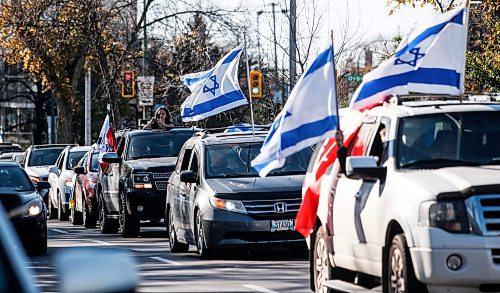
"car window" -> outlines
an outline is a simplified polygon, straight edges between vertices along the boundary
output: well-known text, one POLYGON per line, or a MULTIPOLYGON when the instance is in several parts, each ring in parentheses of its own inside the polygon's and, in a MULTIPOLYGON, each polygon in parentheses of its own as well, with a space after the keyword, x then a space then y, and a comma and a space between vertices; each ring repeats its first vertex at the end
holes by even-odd
POLYGON ((5 190, 30 191, 34 191, 34 186, 31 182, 26 174, 23 169, 17 166, 5 166, 0 168, 0 189, 5 190))
POLYGON ((191 161, 189 168, 189 170, 193 171, 194 173, 198 173, 199 166, 198 161, 198 157, 196 153, 197 152, 193 152, 193 153, 191 161))
POLYGON ((33 149, 31 152, 27 166, 29 167, 32 166, 38 166, 55 165, 57 159, 61 153, 64 149, 65 148, 49 148, 45 149, 33 149))
POLYGON ((191 154, 193 149, 185 149, 183 153, 182 158, 179 158, 180 166, 180 171, 187 170, 188 170, 191 154))
POLYGON ((131 136, 129 141, 128 154, 129 159, 151 158, 158 157, 177 157, 184 143, 194 134, 190 132, 152 132, 150 133, 131 136))
POLYGON ((500 164, 500 112, 494 111, 486 112, 472 112, 442 113, 401 118, 399 122, 397 141, 397 166, 403 168, 437 168, 449 166, 500 164))
POLYGON ((93 153, 91 157, 90 164, 90 171, 93 172, 98 172, 99 164, 98 159, 99 153, 93 153))
POLYGON ((24 152, 23 154, 18 154, 14 155, 14 161, 20 164, 22 164, 24 160, 25 154, 24 156, 24 152))
POLYGON ((356 137, 349 148, 349 156, 362 156, 366 154, 367 152, 367 146, 368 148, 370 142, 369 140, 370 138, 371 132, 374 126, 374 123, 363 123, 356 137))
MULTIPOLYGON (((207 146, 205 152, 205 167, 207 178, 238 177, 253 177, 258 176, 257 172, 251 165, 251 161, 259 154, 262 143, 243 143, 239 144, 220 144, 207 146)), ((307 148, 288 157, 285 162, 284 166, 269 173, 268 176, 290 175, 299 174, 305 174, 308 166, 308 163, 313 152, 313 148, 307 148)))
POLYGON ((85 155, 86 151, 77 151, 71 152, 70 150, 66 164, 66 169, 70 170, 74 170, 73 169, 82 158, 85 155))

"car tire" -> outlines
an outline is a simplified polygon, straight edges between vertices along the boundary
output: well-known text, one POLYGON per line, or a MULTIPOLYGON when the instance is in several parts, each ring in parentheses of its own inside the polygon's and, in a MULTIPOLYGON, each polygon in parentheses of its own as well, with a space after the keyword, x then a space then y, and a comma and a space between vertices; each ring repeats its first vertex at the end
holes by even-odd
POLYGON ((195 238, 197 249, 198 254, 201 259, 205 259, 210 257, 213 253, 213 249, 209 248, 206 243, 206 238, 205 233, 203 229, 203 226, 201 216, 201 214, 198 210, 196 213, 195 238))
POLYGON ((101 234, 108 234, 117 233, 118 231, 118 227, 117 223, 115 219, 108 218, 109 213, 108 211, 102 194, 99 194, 99 212, 100 230, 101 234))
POLYGON ((387 260, 387 279, 385 282, 385 288, 384 292, 393 293, 397 293, 426 292, 427 290, 425 286, 416 279, 414 272, 410 254, 404 234, 398 234, 393 237, 389 251, 387 260))
POLYGON ((48 200, 48 204, 49 212, 50 219, 56 219, 58 214, 58 212, 57 208, 54 207, 52 201, 49 196, 48 200))
POLYGON ((177 236, 175 230, 175 225, 174 220, 173 213, 170 208, 169 210, 168 208, 168 216, 166 217, 168 220, 166 224, 169 237, 169 247, 171 252, 174 253, 183 253, 188 252, 189 248, 189 244, 183 243, 178 241, 177 236))
POLYGON ((68 216, 68 212, 63 210, 62 204, 62 200, 60 192, 58 192, 58 210, 57 208, 58 215, 58 219, 61 221, 67 221, 69 217, 68 216))
POLYGON ((134 238, 139 236, 140 230, 140 219, 135 215, 129 214, 126 205, 126 201, 125 196, 123 192, 121 192, 120 195, 119 223, 119 224, 122 237, 127 237, 134 238))
MULTIPOLYGON (((95 213, 92 213, 89 208, 87 204, 85 197, 83 200, 82 198, 83 209, 82 216, 83 224, 85 228, 95 228, 96 224, 96 218, 95 213)), ((95 210, 95 206, 94 204, 94 208, 95 210)))
POLYGON ((83 217, 81 212, 78 212, 76 209, 76 204, 71 208, 70 209, 70 214, 69 218, 71 223, 74 225, 81 225, 83 221, 82 217, 83 217))
POLYGON ((47 227, 47 223, 45 222, 42 226, 41 228, 42 234, 39 239, 32 244, 31 245, 27 250, 28 250, 29 254, 37 256, 43 255, 47 255, 48 246, 47 227))

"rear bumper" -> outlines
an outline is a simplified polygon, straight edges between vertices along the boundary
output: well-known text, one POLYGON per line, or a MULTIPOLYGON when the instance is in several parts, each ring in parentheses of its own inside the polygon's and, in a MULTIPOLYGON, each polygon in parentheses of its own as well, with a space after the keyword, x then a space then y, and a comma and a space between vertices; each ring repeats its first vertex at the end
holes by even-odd
POLYGON ((138 215, 142 219, 156 219, 163 218, 165 214, 166 198, 166 191, 162 191, 151 189, 139 189, 129 188, 126 190, 127 204, 127 208, 129 213, 133 215, 138 215))

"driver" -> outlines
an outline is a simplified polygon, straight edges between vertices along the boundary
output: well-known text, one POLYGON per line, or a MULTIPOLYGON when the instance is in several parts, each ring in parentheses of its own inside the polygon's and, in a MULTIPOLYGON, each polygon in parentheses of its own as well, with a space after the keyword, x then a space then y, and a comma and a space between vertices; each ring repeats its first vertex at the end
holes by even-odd
POLYGON ((0 187, 11 187, 13 186, 11 181, 10 174, 5 170, 0 170, 0 187))

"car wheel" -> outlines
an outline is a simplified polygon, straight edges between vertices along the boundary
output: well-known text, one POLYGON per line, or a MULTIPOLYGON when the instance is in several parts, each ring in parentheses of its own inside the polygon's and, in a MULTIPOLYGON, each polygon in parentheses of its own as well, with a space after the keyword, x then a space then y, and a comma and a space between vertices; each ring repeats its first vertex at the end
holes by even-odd
POLYGON ((185 243, 179 242, 176 235, 175 229, 173 212, 169 208, 168 211, 168 221, 167 226, 169 237, 169 243, 170 251, 173 253, 178 253, 187 252, 189 249, 189 245, 185 243))
POLYGON ((122 191, 120 194, 120 200, 119 219, 119 223, 122 237, 138 237, 140 230, 140 220, 137 216, 129 214, 127 210, 125 196, 122 191))
POLYGON ((206 244, 206 238, 205 233, 203 229, 203 226, 201 217, 201 213, 198 211, 196 214, 196 223, 195 238, 198 254, 201 259, 210 257, 213 252, 206 244))
POLYGON ((64 221, 68 220, 68 212, 63 210, 63 207, 62 200, 60 192, 58 192, 58 218, 60 221, 64 221))
POLYGON ((113 219, 108 218, 109 213, 108 211, 102 194, 100 194, 99 197, 99 212, 100 228, 101 234, 108 234, 115 233, 118 231, 118 227, 116 221, 113 219))
POLYGON ((58 212, 57 208, 54 207, 52 201, 49 196, 48 200, 48 204, 49 208, 50 219, 56 219, 58 214, 58 212))
POLYGON ((28 251, 33 255, 46 255, 47 253, 47 249, 48 245, 47 244, 48 239, 47 236, 47 224, 46 221, 43 225, 42 223, 41 232, 42 232, 39 239, 33 243, 31 247, 29 247, 28 251))
POLYGON ((76 204, 71 208, 70 209, 70 217, 69 215, 70 220, 73 225, 81 225, 82 223, 82 213, 77 211, 76 208, 76 204))
POLYGON ((320 226, 315 237, 313 255, 313 264, 312 262, 314 273, 313 275, 315 287, 315 292, 319 292, 323 293, 328 292, 328 287, 324 284, 332 279, 332 269, 329 262, 328 255, 327 245, 325 240, 325 236, 324 227, 320 226))
MULTIPOLYGON (((82 199, 83 209, 83 214, 82 212, 83 219, 83 223, 86 228, 95 228, 96 224, 96 218, 94 214, 90 211, 86 201, 85 199, 82 199)), ((95 204, 94 207, 95 209, 95 204)))
POLYGON ((427 291, 424 285, 416 280, 410 255, 404 234, 396 234, 392 240, 387 261, 388 277, 385 283, 386 287, 385 292, 394 293, 421 292, 427 291))

